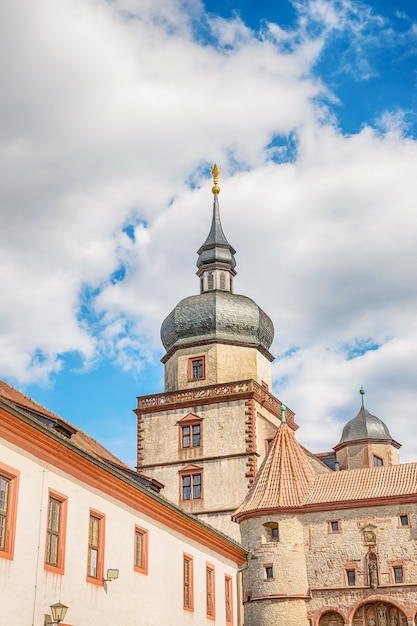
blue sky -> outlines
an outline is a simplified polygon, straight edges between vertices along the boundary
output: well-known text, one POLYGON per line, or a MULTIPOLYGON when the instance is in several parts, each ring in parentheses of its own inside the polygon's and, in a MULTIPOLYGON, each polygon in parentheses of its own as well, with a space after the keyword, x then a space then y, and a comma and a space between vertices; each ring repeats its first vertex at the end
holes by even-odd
POLYGON ((96 438, 131 465, 135 465, 135 396, 163 391, 162 347, 158 335, 162 321, 181 298, 198 292, 194 254, 207 235, 211 218, 210 166, 215 160, 221 164, 221 215, 227 238, 237 251, 236 291, 256 299, 275 324, 274 392, 296 412, 299 440, 314 451, 329 449, 338 442, 344 420, 354 416, 360 407, 359 387, 365 386, 367 408, 387 422, 394 438, 403 443, 403 460, 417 459, 413 420, 417 399, 417 217, 415 212, 417 148, 417 7, 414 2, 312 0, 270 2, 175 0, 70 0, 21 1, 0 7, 5 35, 0 42, 4 91, 0 102, 1 162, 0 376, 96 438))

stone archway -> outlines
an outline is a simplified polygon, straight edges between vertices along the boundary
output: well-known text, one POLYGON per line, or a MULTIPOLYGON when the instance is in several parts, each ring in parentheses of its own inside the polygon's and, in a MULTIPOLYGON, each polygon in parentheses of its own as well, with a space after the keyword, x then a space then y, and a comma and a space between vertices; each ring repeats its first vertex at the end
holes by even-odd
POLYGON ((407 626, 408 622, 404 613, 394 605, 387 602, 378 602, 363 604, 356 612, 352 621, 355 625, 362 626, 407 626))
POLYGON ((344 626, 344 621, 342 617, 339 613, 332 611, 327 612, 321 616, 319 622, 319 626, 344 626))

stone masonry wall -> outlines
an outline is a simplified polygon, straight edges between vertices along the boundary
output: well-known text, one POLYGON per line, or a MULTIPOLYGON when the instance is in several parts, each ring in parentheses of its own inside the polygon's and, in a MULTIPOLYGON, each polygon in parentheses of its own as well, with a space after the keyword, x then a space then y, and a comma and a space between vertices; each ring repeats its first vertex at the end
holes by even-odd
POLYGON ((243 594, 247 626, 272 626, 292 624, 322 626, 332 619, 320 616, 337 612, 345 625, 366 626, 372 623, 372 612, 385 614, 400 624, 414 624, 417 607, 417 503, 394 503, 391 505, 295 514, 276 513, 243 520, 240 525, 243 545, 250 553, 248 570, 243 574, 243 594), (378 588, 371 589, 368 557, 371 551, 376 555, 378 571, 378 588), (393 567, 403 567, 403 583, 395 582, 393 567), (356 575, 355 585, 348 585, 346 570, 354 570, 356 575), (274 523, 279 528, 279 539, 274 542, 271 537, 271 527, 274 523), (285 595, 288 601, 286 621, 282 621, 282 610, 285 595), (366 545, 370 535, 365 536, 364 528, 372 531, 374 539, 372 545, 366 545), (273 577, 267 580, 266 569, 270 565, 273 569, 273 577), (301 617, 299 605, 300 599, 306 613, 301 617))

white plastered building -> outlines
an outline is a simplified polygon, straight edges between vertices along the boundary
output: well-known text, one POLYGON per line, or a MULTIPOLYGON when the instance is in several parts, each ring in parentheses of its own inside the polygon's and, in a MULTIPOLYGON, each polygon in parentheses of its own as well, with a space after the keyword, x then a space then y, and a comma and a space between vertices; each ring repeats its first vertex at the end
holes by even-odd
POLYGON ((235 624, 239 622, 237 571, 245 563, 246 552, 235 542, 179 509, 159 495, 159 484, 130 470, 95 441, 5 383, 0 382, 0 586, 1 624, 17 626, 41 626, 52 621, 50 605, 60 602, 69 607, 62 625, 109 626, 115 624, 150 626, 158 625, 235 624))

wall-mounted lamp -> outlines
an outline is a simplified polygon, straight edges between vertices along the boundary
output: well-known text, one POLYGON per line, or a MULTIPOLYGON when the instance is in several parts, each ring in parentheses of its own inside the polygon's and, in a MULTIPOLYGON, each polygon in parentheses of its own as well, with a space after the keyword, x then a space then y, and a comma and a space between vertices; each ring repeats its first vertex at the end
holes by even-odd
POLYGON ((52 622, 45 622, 45 626, 48 625, 59 625, 64 620, 68 607, 64 605, 60 602, 50 605, 52 618, 52 622))
POLYGON ((103 582, 110 582, 114 580, 118 579, 119 575, 119 570, 117 569, 108 569, 107 572, 106 578, 103 579, 103 582))

